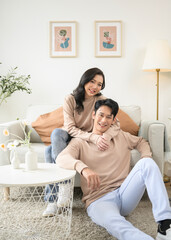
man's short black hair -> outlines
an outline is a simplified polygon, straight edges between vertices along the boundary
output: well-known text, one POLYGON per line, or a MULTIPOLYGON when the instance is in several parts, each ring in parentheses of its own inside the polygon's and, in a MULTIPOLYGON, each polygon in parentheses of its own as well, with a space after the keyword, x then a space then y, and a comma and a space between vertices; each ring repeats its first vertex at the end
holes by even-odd
POLYGON ((96 113, 98 109, 102 106, 109 106, 107 107, 111 108, 112 112, 110 113, 113 115, 113 119, 117 114, 119 109, 119 107, 118 103, 111 99, 102 99, 104 100, 100 100, 96 101, 94 108, 95 113, 96 113))

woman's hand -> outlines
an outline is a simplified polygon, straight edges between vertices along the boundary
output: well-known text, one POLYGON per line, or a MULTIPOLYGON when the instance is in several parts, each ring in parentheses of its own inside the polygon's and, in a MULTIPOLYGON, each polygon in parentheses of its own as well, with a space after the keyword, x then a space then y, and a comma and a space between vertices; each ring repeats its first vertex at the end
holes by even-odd
POLYGON ((109 147, 109 145, 106 139, 102 136, 101 135, 98 139, 96 144, 98 148, 100 151, 104 151, 108 149, 109 147))
POLYGON ((88 188, 89 188, 93 190, 95 190, 99 188, 100 186, 100 179, 99 177, 95 172, 88 168, 84 168, 82 171, 83 178, 84 177, 87 181, 88 188))

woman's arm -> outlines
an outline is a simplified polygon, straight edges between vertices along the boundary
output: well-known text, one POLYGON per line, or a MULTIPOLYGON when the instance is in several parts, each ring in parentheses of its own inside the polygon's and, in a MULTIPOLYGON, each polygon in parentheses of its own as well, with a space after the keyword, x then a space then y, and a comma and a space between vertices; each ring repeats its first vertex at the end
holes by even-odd
POLYGON ((76 105, 74 97, 71 95, 70 95, 65 98, 65 99, 63 107, 64 119, 64 127, 67 132, 73 137, 77 137, 82 139, 88 141, 92 142, 96 144, 97 141, 99 137, 99 135, 98 135, 84 131, 80 129, 76 126, 76 124, 74 116, 74 112, 76 105))

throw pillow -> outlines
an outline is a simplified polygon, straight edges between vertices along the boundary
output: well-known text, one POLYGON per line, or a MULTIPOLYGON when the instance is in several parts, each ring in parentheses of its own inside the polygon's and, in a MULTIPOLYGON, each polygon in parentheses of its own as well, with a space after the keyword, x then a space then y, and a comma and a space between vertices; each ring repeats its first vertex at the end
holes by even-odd
POLYGON ((33 122, 32 121, 32 126, 36 131, 39 135, 42 141, 43 142, 47 145, 51 144, 51 140, 50 137, 52 132, 55 128, 59 128, 63 127, 64 122, 63 111, 63 107, 61 107, 51 112, 41 115, 33 122))
POLYGON ((123 131, 131 133, 132 135, 136 135, 136 136, 138 135, 139 127, 129 116, 129 115, 120 109, 119 110, 117 116, 116 116, 120 122, 120 127, 123 131))
MULTIPOLYGON (((39 116, 36 120, 37 121, 32 122, 32 126, 36 131, 39 135, 42 141, 43 142, 47 145, 51 145, 51 141, 50 137, 52 132, 55 128, 59 128, 63 127, 64 122, 63 111, 63 107, 61 107, 53 111, 39 116)), ((131 133, 133 135, 138 135, 139 127, 129 116, 129 115, 120 109, 116 117, 118 118, 120 122, 120 126, 123 131, 131 133)))

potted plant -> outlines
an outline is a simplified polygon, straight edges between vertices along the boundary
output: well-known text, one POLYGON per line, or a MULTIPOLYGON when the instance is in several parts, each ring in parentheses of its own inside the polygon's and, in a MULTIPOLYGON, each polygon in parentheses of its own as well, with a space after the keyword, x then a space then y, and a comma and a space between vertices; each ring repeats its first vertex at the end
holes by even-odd
POLYGON ((17 75, 16 71, 17 69, 17 67, 13 68, 10 69, 6 76, 0 76, 0 105, 5 101, 6 103, 6 99, 11 96, 14 92, 19 91, 24 91, 28 93, 29 94, 31 93, 31 89, 28 87, 29 83, 30 75, 24 76, 26 75, 17 75))

